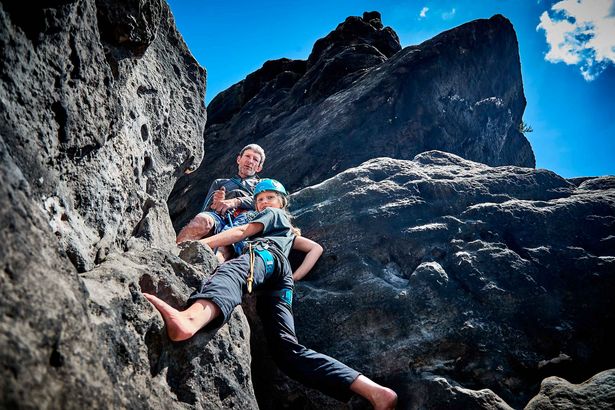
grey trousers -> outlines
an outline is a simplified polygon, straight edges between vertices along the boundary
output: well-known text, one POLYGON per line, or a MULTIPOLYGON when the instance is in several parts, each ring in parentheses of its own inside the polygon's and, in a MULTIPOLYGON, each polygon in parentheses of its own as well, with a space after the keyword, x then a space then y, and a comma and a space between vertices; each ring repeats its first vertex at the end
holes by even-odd
MULTIPOLYGON (((275 268, 272 274, 266 274, 264 263, 259 257, 255 257, 254 278, 254 289, 258 291, 257 311, 262 322, 272 356, 281 370, 290 377, 309 387, 314 388, 341 401, 348 401, 352 395, 350 386, 360 373, 335 359, 307 348, 299 343, 295 333, 292 306, 292 291, 294 287, 290 265, 286 257, 275 252, 274 256, 275 260, 275 268)), ((208 299, 217 305, 222 312, 221 317, 212 325, 220 326, 228 321, 234 308, 241 303, 242 297, 246 290, 246 282, 249 271, 249 254, 244 254, 221 265, 209 280, 203 282, 200 290, 192 294, 189 300, 190 304, 199 299, 208 299)))

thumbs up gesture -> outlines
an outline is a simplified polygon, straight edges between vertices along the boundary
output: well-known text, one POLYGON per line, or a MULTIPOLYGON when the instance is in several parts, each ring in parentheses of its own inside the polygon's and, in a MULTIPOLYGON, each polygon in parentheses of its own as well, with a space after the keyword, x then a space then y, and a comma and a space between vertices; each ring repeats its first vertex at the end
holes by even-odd
POLYGON ((225 189, 223 186, 214 192, 213 196, 212 207, 213 209, 217 209, 217 206, 219 206, 221 201, 225 200, 225 189))
POLYGON ((211 208, 217 212, 218 214, 223 215, 228 211, 235 208, 237 204, 235 199, 226 200, 225 197, 226 192, 224 187, 222 187, 214 192, 213 197, 211 208))

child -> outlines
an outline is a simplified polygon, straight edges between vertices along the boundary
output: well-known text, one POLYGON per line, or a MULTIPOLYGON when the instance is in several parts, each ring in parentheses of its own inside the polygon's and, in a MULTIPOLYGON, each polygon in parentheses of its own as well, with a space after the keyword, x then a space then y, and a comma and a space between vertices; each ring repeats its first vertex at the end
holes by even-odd
POLYGON ((331 357, 315 352, 299 344, 295 335, 292 302, 293 279, 298 281, 310 271, 322 253, 322 247, 315 242, 295 234, 285 209, 287 204, 286 191, 278 181, 266 179, 258 183, 254 191, 257 214, 248 225, 239 226, 199 241, 213 248, 248 239, 248 252, 219 266, 210 279, 202 284, 201 289, 189 298, 190 305, 185 311, 178 311, 154 295, 144 293, 145 297, 159 310, 165 322, 170 339, 174 341, 186 340, 208 324, 220 326, 228 321, 233 310, 240 303, 244 292, 251 292, 252 286, 259 289, 257 311, 262 320, 272 356, 282 371, 304 384, 340 400, 347 401, 353 392, 369 400, 375 409, 394 409, 398 398, 394 391, 378 384, 331 357), (293 274, 287 258, 292 248, 306 252, 304 260, 293 274))

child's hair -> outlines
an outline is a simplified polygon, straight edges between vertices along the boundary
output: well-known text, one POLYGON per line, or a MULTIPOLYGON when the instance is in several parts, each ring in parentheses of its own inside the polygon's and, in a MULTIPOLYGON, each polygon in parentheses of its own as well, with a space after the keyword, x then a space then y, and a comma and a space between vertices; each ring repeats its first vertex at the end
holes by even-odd
POLYGON ((297 236, 301 236, 301 232, 300 228, 295 227, 292 223, 292 216, 288 210, 289 201, 287 196, 280 194, 282 193, 275 192, 282 206, 282 208, 281 208, 285 213, 288 219, 291 223, 293 235, 294 234, 297 236))

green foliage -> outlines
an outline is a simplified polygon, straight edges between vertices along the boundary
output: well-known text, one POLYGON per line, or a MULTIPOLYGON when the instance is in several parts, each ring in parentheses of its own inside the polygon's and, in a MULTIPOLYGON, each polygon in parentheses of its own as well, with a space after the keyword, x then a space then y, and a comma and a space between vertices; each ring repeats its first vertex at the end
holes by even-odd
POLYGON ((519 124, 518 128, 519 132, 523 134, 529 133, 533 132, 533 128, 528 124, 523 121, 519 124))

